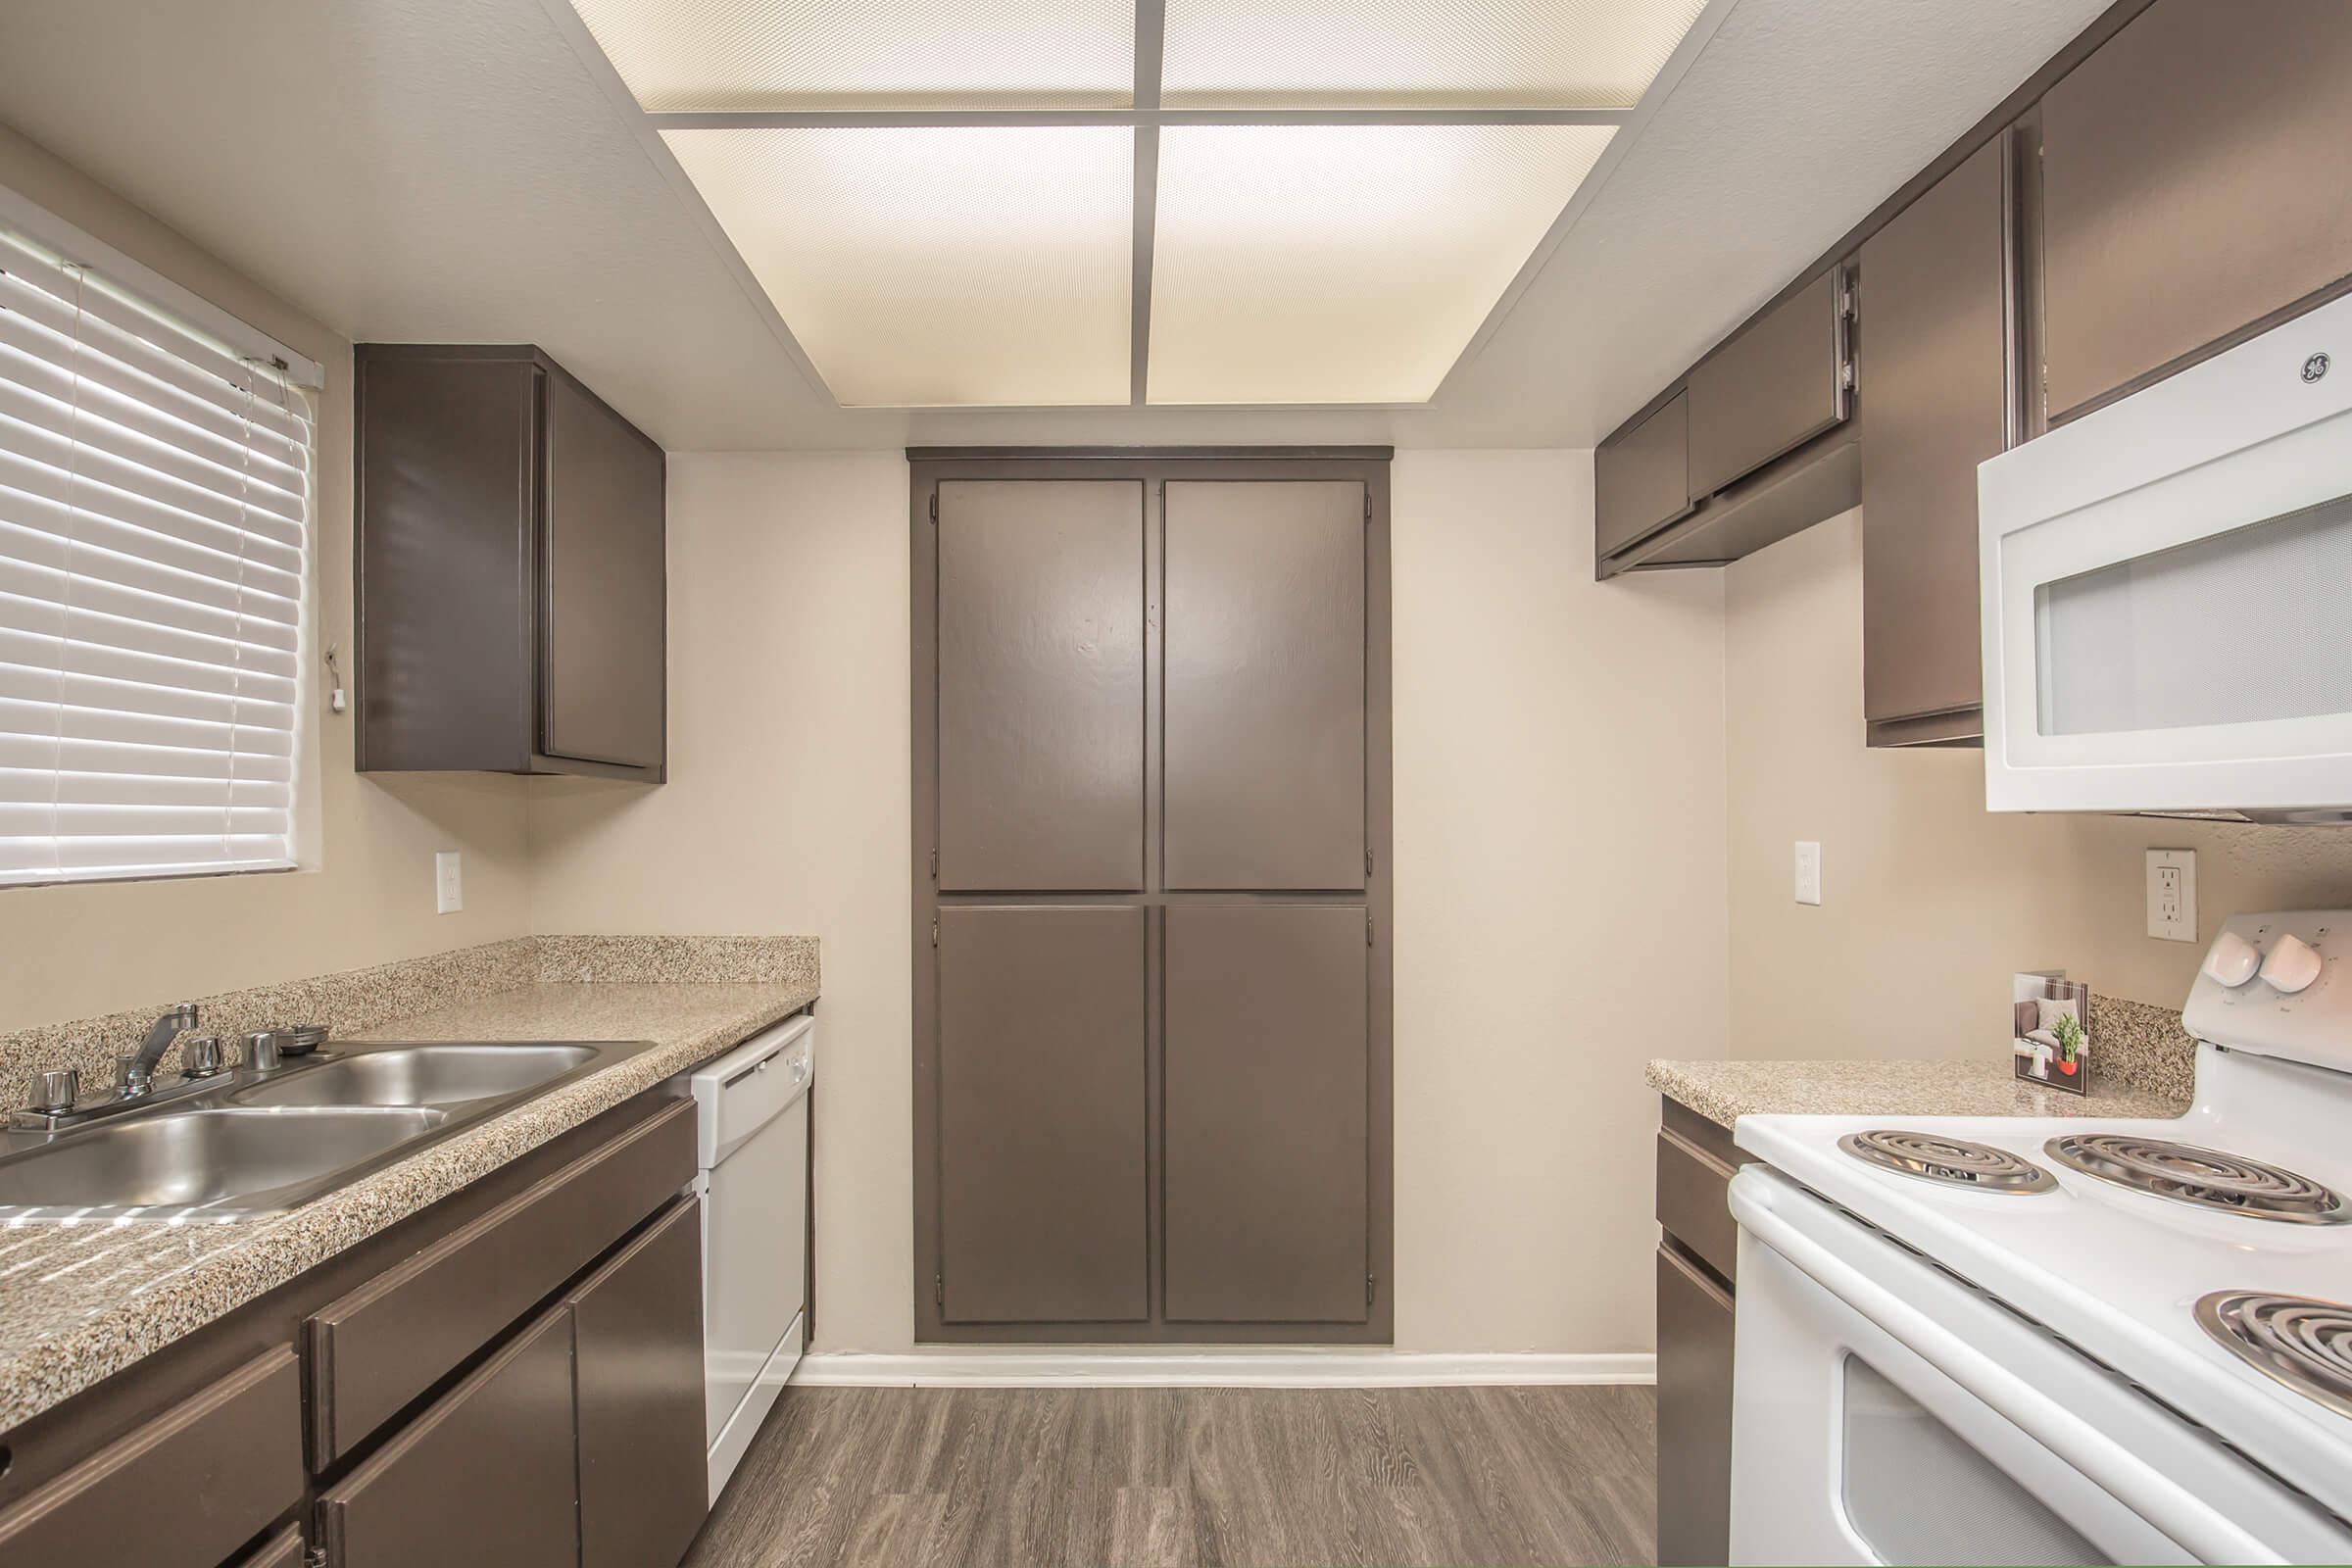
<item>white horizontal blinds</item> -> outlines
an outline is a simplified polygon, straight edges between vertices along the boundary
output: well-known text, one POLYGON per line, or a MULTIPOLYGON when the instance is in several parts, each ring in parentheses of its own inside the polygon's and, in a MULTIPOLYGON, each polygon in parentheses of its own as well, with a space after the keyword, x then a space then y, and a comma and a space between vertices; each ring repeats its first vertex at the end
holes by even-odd
POLYGON ((0 226, 0 884, 279 868, 294 864, 297 746, 313 444, 311 408, 278 368, 249 360, 100 275, 0 226))

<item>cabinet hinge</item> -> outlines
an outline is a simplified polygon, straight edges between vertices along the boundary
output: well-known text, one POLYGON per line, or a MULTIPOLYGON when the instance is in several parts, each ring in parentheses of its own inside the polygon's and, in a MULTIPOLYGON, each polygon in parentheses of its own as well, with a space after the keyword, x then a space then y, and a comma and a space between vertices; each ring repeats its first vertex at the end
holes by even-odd
POLYGON ((1374 935, 1374 921, 1372 916, 1367 912, 1366 921, 1366 929, 1367 947, 1375 946, 1374 935))
POLYGON ((940 943, 940 922, 936 915, 931 923, 930 934, 931 945, 936 949, 940 943))
POLYGON ((939 518, 939 497, 936 487, 929 497, 928 513, 930 521, 936 524, 939 518))
POLYGON ((1368 486, 1364 493, 1363 514, 1364 520, 1367 524, 1373 519, 1373 505, 1368 486))
POLYGON ((1374 1304, 1376 1294, 1376 1277, 1367 1273, 1366 1286, 1366 1303, 1367 1309, 1374 1304))
POLYGON ((935 847, 929 851, 929 872, 932 879, 936 880, 939 873, 939 850, 935 847))
POLYGON ((1365 851, 1364 861, 1364 866, 1367 876, 1374 873, 1374 852, 1369 848, 1365 851))
POLYGON ((934 1293, 935 1305, 944 1308, 944 1275, 935 1274, 934 1284, 935 1288, 934 1293))
POLYGON ((325 1568, 329 1560, 326 1546, 320 1545, 311 1545, 306 1548, 303 1560, 306 1568, 325 1568))

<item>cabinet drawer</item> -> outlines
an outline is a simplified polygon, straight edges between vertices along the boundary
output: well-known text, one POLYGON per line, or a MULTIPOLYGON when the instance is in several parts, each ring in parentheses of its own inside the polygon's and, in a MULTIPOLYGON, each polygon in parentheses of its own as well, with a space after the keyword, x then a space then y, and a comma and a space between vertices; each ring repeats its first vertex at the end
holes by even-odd
POLYGON ((291 1350, 273 1349, 94 1454, 0 1516, 0 1562, 61 1568, 109 1568, 135 1563, 147 1568, 212 1568, 300 1500, 304 1487, 298 1366, 291 1350))
POLYGON ((590 1262, 621 1236, 691 1182, 695 1174, 695 1105, 681 1101, 322 1309, 307 1325, 315 1465, 322 1470, 590 1262))
POLYGON ((1846 418, 1849 405, 1843 379, 1843 268, 1832 268, 1796 294, 1753 320, 1735 338, 1690 371, 1689 379, 1689 477, 1691 496, 1707 496, 1846 418))
POLYGON ((1727 1135, 1720 1143, 1689 1125, 1687 1120, 1670 1116, 1657 1137, 1656 1217, 1661 1227, 1726 1279, 1736 1279, 1738 1227, 1728 1207, 1728 1184, 1735 1168, 1727 1135))
POLYGON ((331 1568, 414 1568, 417 1565, 474 1563, 510 1568, 576 1568, 578 1561, 572 1365, 568 1308, 551 1311, 435 1403, 341 1484, 319 1497, 320 1531, 331 1568))

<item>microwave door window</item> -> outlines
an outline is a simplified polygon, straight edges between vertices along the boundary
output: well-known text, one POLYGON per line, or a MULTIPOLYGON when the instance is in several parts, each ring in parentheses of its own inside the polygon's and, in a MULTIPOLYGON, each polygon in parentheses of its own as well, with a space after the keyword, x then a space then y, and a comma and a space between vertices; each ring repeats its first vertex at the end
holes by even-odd
POLYGON ((2038 586, 2034 598, 2037 730, 2046 736, 2132 733, 2323 717, 2352 710, 2352 496, 2038 586))

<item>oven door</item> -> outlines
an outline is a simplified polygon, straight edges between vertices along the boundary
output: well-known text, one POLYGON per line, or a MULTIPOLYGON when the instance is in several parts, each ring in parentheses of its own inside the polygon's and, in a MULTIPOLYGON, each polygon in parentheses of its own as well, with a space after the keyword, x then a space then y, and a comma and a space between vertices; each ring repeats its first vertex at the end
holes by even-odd
POLYGON ((1980 468, 1980 554, 1988 808, 1998 810, 2243 810, 2330 814, 2352 807, 2352 638, 2345 635, 2345 584, 2352 581, 2352 297, 2343 298, 1988 462, 1980 468))
POLYGON ((1749 1165, 1732 1183, 1732 1206, 1741 1225, 1736 1344, 1731 1559, 1734 1564, 2037 1564, 2342 1561, 2352 1537, 2321 1510, 2232 1454, 2105 1368, 1763 1166, 1749 1165))

